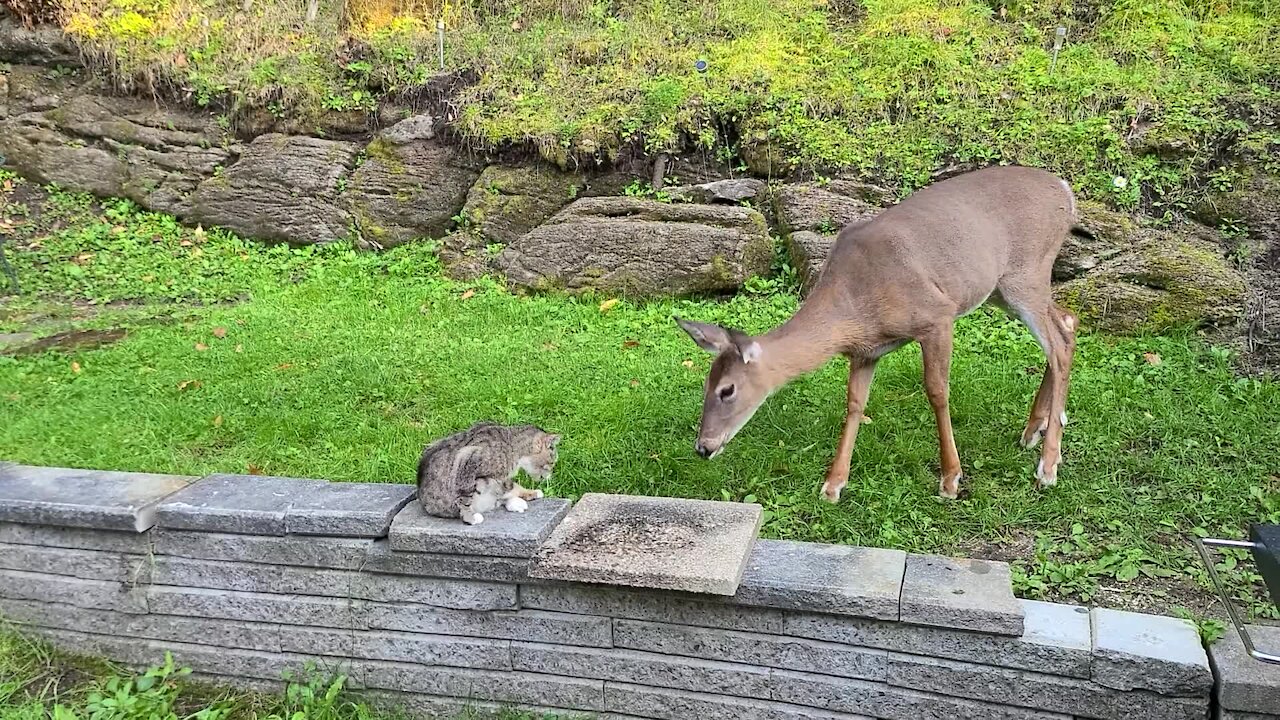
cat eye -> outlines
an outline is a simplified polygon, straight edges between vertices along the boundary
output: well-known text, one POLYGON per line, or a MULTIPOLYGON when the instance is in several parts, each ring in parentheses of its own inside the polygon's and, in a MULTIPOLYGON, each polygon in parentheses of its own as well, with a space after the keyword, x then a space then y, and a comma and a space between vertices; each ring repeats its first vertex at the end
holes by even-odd
POLYGON ((720 388, 718 392, 720 400, 728 400, 732 398, 736 391, 736 386, 732 384, 720 388))

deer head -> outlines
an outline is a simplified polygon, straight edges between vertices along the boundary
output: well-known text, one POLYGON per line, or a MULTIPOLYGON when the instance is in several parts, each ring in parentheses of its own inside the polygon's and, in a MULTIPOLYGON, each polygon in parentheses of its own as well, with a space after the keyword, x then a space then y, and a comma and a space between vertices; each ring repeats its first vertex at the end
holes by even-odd
POLYGON ((723 448, 751 418, 773 389, 762 367, 763 351, 760 344, 752 337, 733 329, 676 318, 676 322, 685 330, 699 347, 716 355, 705 384, 703 408, 695 450, 700 457, 709 458, 719 453, 723 448))

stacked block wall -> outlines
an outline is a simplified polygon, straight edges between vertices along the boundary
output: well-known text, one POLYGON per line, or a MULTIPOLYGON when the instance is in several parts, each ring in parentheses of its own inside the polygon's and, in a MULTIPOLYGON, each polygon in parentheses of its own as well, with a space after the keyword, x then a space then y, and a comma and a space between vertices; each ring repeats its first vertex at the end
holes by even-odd
MULTIPOLYGON (((1046 720, 1071 718, 1189 720, 1212 717, 1259 720, 1280 714, 1280 691, 1247 689, 1243 712, 1216 707, 1210 664, 1193 627, 1182 620, 1013 599, 1006 566, 870 549, 758 540, 736 596, 718 597, 531 580, 528 558, 569 508, 563 500, 535 502, 527 517, 470 528, 459 523, 431 524, 410 501, 411 487, 344 485, 336 500, 310 481, 225 475, 205 479, 122 514, 31 499, 30 467, 9 466, 0 473, 0 615, 62 648, 144 667, 168 652, 207 681, 242 687, 278 686, 284 671, 300 671, 309 660, 325 673, 343 673, 367 698, 431 718, 470 708, 518 707, 608 718, 735 720, 898 719, 1046 720)), ((129 473, 96 473, 94 485, 131 484, 129 473)))

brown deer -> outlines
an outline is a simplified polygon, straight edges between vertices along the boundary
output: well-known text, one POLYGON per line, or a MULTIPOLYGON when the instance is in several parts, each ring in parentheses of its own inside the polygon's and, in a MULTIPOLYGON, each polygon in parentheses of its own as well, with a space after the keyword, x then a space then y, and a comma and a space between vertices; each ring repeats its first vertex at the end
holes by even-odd
POLYGON ((821 495, 834 504, 847 482, 853 448, 878 359, 914 340, 921 345, 925 389, 936 418, 940 447, 940 496, 956 498, 963 471, 954 441, 948 403, 954 320, 991 300, 1022 321, 1040 343, 1048 364, 1020 441, 1025 448, 1045 440, 1035 475, 1040 489, 1055 484, 1060 461, 1068 382, 1074 353, 1077 318, 1051 301, 1052 264, 1068 233, 1093 238, 1077 221, 1075 197, 1068 183, 1044 170, 1006 165, 973 171, 927 186, 868 221, 843 228, 808 298, 790 319, 768 333, 753 337, 732 329, 675 318, 701 348, 717 354, 707 378, 696 452, 705 459, 718 455, 770 394, 797 376, 817 369, 838 353, 849 357, 847 416, 821 495))

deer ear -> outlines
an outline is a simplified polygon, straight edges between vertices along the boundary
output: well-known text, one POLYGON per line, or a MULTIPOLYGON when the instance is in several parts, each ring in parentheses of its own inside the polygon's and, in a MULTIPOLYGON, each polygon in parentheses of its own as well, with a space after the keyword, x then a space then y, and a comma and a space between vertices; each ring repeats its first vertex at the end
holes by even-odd
POLYGON ((732 341, 729 331, 719 326, 687 320, 677 317, 674 319, 679 325, 694 341, 699 347, 708 352, 717 353, 732 345, 732 341))
POLYGON ((739 344, 739 350, 744 363, 748 364, 759 360, 762 354, 762 350, 759 344, 753 340, 749 340, 744 344, 739 344))

